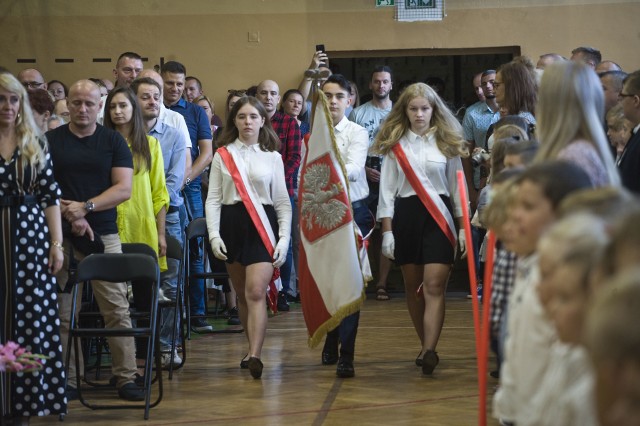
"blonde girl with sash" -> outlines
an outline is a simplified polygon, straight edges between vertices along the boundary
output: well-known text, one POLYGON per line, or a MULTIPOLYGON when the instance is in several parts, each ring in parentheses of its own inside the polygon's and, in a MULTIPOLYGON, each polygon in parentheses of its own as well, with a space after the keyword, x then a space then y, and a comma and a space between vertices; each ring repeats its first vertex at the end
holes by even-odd
POLYGON ((266 332, 267 316, 265 301, 268 289, 272 290, 275 270, 284 263, 289 245, 292 209, 285 182, 283 161, 278 151, 280 140, 272 128, 265 109, 254 97, 244 96, 238 100, 229 113, 225 127, 217 142, 218 149, 212 161, 208 194, 206 202, 206 219, 212 251, 217 258, 226 261, 226 267, 238 295, 240 316, 249 344, 248 352, 241 362, 241 368, 248 368, 253 378, 261 378, 262 372, 261 351, 266 332))
POLYGON ((415 364, 422 367, 423 374, 431 375, 439 361, 436 349, 444 320, 446 283, 454 260, 456 244, 464 254, 466 247, 463 230, 456 232, 454 217, 460 221, 462 215, 456 175, 458 170, 462 170, 461 158, 469 155, 460 124, 432 88, 422 83, 416 83, 405 89, 384 122, 374 142, 374 149, 387 157, 381 168, 380 193, 377 215, 382 224, 383 239, 382 253, 400 265, 403 277, 409 313, 421 343, 421 349, 415 364))

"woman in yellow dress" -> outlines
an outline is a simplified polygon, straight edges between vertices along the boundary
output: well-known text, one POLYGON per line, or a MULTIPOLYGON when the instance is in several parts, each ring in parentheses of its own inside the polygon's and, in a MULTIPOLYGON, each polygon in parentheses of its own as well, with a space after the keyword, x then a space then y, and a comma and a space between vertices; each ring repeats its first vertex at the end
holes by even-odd
MULTIPOLYGON (((122 243, 145 243, 156 251, 161 272, 167 270, 166 253, 165 220, 170 201, 165 179, 163 158, 159 142, 156 138, 146 135, 141 109, 134 94, 129 88, 121 87, 112 91, 107 98, 104 117, 104 125, 119 132, 126 140, 132 152, 134 161, 134 172, 131 198, 117 206, 117 218, 118 232, 122 243)), ((134 306, 141 310, 149 310, 149 290, 134 284, 134 306)), ((136 339, 137 359, 145 359, 147 348, 145 339, 136 339)))

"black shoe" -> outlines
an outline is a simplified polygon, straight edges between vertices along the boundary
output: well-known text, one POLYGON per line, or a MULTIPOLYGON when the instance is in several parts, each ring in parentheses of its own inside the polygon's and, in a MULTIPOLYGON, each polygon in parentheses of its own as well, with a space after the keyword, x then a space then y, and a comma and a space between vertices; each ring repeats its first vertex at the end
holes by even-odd
POLYGON ((129 401, 143 401, 145 398, 145 394, 143 389, 142 389, 133 382, 129 382, 124 385, 118 389, 118 394, 121 399, 129 401))
POLYGON ((416 366, 421 367, 423 364, 423 359, 421 355, 421 353, 419 353, 419 354, 415 361, 416 366))
POLYGON ((230 325, 239 325, 242 323, 241 322, 239 318, 239 312, 237 307, 234 307, 228 311, 228 319, 227 324, 230 325))
POLYGON ((436 351, 431 350, 427 350, 423 357, 422 371, 424 375, 431 375, 439 362, 439 358, 436 351))
POLYGON ((332 353, 328 351, 323 350, 322 355, 322 364, 325 365, 333 365, 337 363, 338 361, 338 355, 336 351, 336 353, 332 353))
POLYGON ((285 293, 285 297, 286 301, 290 304, 290 303, 294 303, 299 302, 299 298, 288 293, 285 293))
POLYGON ((249 360, 245 358, 247 358, 248 354, 246 354, 243 358, 240 363, 240 368, 243 369, 247 369, 249 368, 248 364, 249 360))
POLYGON ((259 358, 254 357, 250 357, 247 363, 251 375, 254 379, 258 379, 261 377, 263 369, 263 364, 259 358))
POLYGON ((500 378, 500 374, 499 370, 495 370, 490 372, 490 376, 493 378, 498 379, 500 378))
POLYGON ((337 366, 336 375, 341 378, 350 378, 355 376, 355 372, 352 360, 343 358, 340 358, 337 366))
MULTIPOLYGON (((134 377, 134 381, 137 386, 143 387, 144 385, 144 380, 145 380, 144 376, 139 374, 140 373, 135 373, 134 377)), ((114 387, 116 387, 117 383, 117 379, 118 380, 116 376, 112 376, 109 380, 109 386, 114 387)))
POLYGON ((278 293, 277 303, 277 307, 278 311, 286 312, 290 311, 290 307, 287 301, 285 293, 281 291, 281 292, 278 293))
POLYGON ((213 328, 209 323, 208 324, 204 318, 197 318, 191 320, 191 329, 193 332, 200 333, 209 333, 213 332, 213 328))
POLYGON ((67 385, 65 394, 68 402, 75 400, 78 400, 79 396, 78 394, 78 390, 75 388, 67 385))

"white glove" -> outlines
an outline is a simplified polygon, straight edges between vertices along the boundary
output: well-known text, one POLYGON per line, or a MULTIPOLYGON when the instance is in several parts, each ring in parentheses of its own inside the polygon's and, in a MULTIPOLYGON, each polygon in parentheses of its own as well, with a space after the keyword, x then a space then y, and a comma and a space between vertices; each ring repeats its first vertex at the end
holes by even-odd
POLYGON ((460 257, 462 258, 466 258, 467 254, 467 248, 465 231, 464 229, 460 229, 458 235, 458 247, 460 251, 461 255, 460 257))
POLYGON ((394 261, 395 240, 392 231, 383 232, 382 238, 382 244, 381 249, 384 256, 394 261))
POLYGON ((226 251, 226 247, 223 241, 220 237, 215 237, 211 239, 210 244, 214 255, 217 259, 224 260, 222 261, 227 260, 226 251))
POLYGON ((273 264, 273 268, 279 268, 285 263, 288 251, 289 246, 289 242, 287 238, 281 238, 278 242, 275 248, 273 256, 274 259, 273 264))

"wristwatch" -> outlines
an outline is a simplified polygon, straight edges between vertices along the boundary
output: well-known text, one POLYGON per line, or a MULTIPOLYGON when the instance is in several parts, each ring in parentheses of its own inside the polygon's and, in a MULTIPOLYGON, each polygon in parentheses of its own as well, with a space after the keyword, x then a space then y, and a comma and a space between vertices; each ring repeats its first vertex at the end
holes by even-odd
POLYGON ((185 185, 188 186, 191 182, 191 181, 190 177, 187 177, 185 181, 185 185))
POLYGON ((89 213, 93 212, 95 208, 95 205, 93 201, 89 200, 85 202, 84 206, 85 210, 89 213))

